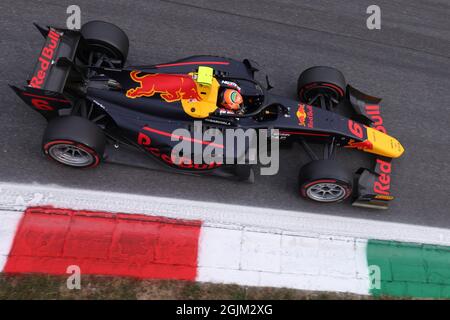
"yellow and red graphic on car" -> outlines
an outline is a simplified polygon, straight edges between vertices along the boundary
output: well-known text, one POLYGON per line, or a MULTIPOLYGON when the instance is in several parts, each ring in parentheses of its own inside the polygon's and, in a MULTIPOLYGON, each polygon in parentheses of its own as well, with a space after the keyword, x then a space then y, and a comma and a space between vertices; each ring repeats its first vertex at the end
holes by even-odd
POLYGON ((306 126, 306 119, 307 115, 305 111, 305 104, 299 104, 298 107, 296 114, 296 115, 298 119, 299 125, 304 126, 306 126))
POLYGON ((347 146, 344 147, 349 148, 355 148, 359 150, 369 150, 373 149, 373 145, 372 144, 369 140, 365 140, 360 142, 356 142, 354 139, 350 139, 347 146))
POLYGON ((297 110, 296 115, 297 116, 299 125, 310 128, 314 128, 314 115, 313 108, 311 105, 307 105, 300 103, 297 110))
POLYGON ((397 158, 401 156, 404 152, 404 148, 397 139, 379 130, 361 124, 352 120, 348 120, 348 128, 351 133, 356 137, 362 140, 358 142, 354 139, 350 139, 345 147, 348 148, 355 148, 367 152, 391 158, 397 158), (364 134, 365 132, 366 139, 364 139, 364 134))

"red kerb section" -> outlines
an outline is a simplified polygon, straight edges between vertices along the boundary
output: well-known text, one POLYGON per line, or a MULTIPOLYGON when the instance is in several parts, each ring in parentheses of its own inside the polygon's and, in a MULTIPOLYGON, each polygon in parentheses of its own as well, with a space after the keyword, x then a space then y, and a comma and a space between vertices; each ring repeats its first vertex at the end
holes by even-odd
POLYGON ((33 207, 27 209, 19 225, 8 260, 3 271, 7 273, 32 273, 65 274, 69 265, 79 265, 82 274, 93 274, 123 276, 142 278, 195 280, 197 269, 198 242, 201 225, 200 221, 178 220, 151 216, 68 210, 48 207, 33 207))

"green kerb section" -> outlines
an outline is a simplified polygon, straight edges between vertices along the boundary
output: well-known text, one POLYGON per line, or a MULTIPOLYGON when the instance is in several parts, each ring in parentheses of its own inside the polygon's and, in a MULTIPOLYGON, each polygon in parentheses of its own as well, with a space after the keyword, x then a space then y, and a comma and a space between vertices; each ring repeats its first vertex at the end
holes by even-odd
POLYGON ((405 243, 388 241, 369 240, 367 247, 367 256, 371 286, 370 293, 375 296, 393 296, 427 298, 450 298, 450 247, 444 246, 405 243), (376 273, 378 269, 381 274, 381 282, 376 283, 376 273))

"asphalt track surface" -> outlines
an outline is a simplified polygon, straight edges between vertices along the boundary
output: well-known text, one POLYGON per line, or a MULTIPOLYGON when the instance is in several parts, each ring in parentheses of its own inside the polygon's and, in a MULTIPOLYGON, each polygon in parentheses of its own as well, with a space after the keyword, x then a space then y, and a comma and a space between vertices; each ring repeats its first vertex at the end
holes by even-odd
MULTIPOLYGON (((333 205, 320 205, 300 199, 296 191, 297 170, 307 159, 300 149, 282 150, 280 174, 273 176, 257 176, 255 184, 244 184, 218 178, 194 177, 109 164, 90 170, 78 170, 64 167, 46 160, 40 151, 41 136, 45 126, 44 119, 24 105, 7 86, 8 83, 22 84, 32 70, 43 40, 31 22, 64 26, 67 6, 74 1, 5 1, 0 3, 1 24, 0 149, 0 181, 51 184, 90 189, 122 192, 294 210, 442 227, 450 227, 449 161, 450 157, 449 111, 450 91, 450 3, 446 0, 413 1, 409 0, 376 0, 382 11, 382 29, 371 31, 366 28, 366 7, 374 2, 357 0, 341 1, 320 0, 308 1, 283 0, 275 1, 258 0, 244 1, 193 0, 189 1, 76 1, 81 8, 83 22, 98 19, 116 23, 128 33, 130 40, 129 64, 149 64, 166 62, 194 54, 211 54, 256 60, 271 77, 274 93, 294 97, 297 77, 302 70, 313 65, 329 65, 342 69, 349 83, 370 94, 381 97, 385 124, 390 134, 398 138, 406 149, 404 156, 394 162, 391 189, 396 198, 387 212, 351 207, 349 202, 333 205)), ((367 156, 354 150, 339 154, 348 167, 355 169, 367 160, 367 156)))

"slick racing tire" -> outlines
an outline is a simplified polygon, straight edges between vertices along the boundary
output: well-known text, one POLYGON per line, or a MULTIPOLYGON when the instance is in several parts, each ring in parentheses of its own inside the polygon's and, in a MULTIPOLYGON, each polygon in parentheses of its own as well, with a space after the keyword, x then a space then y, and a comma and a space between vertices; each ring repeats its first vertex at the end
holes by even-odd
POLYGON ((52 159, 60 163, 71 167, 80 168, 96 167, 101 161, 106 145, 106 139, 102 130, 93 123, 86 119, 76 116, 65 116, 52 119, 48 124, 43 137, 42 144, 43 152, 52 159))
POLYGON ((120 61, 120 68, 125 64, 127 58, 129 47, 129 39, 125 32, 117 26, 111 23, 100 21, 90 21, 83 25, 80 31, 84 39, 84 45, 80 50, 80 58, 86 63, 90 52, 98 52, 106 54, 109 58, 120 61))
POLYGON ((323 203, 333 203, 342 201, 347 198, 352 194, 352 175, 348 173, 334 160, 315 160, 306 164, 300 169, 299 178, 299 188, 301 196, 307 199, 323 203))
POLYGON ((334 99, 339 102, 345 95, 346 83, 344 76, 340 71, 334 68, 325 66, 315 66, 317 67, 312 67, 302 72, 298 78, 297 87, 298 98, 301 102, 308 103, 316 96, 319 94, 323 94, 328 97, 334 99))

